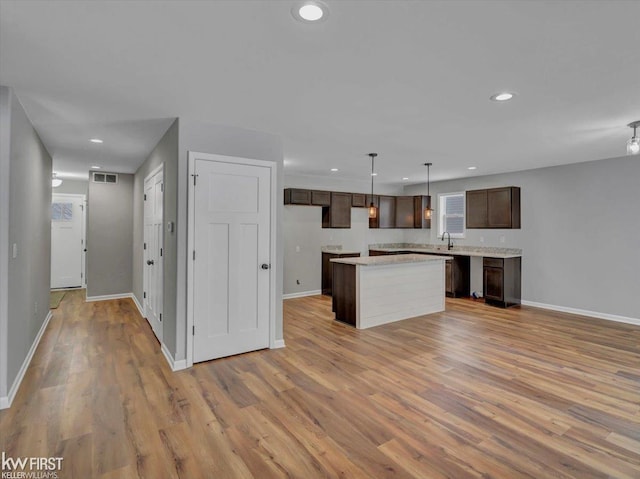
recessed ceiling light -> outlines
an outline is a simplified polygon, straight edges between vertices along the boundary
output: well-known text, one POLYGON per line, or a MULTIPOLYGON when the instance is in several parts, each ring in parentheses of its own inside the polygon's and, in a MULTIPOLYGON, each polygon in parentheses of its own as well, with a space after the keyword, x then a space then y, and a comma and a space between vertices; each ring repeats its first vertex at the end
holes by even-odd
POLYGON ((320 1, 316 0, 305 0, 307 1, 298 2, 292 7, 291 12, 294 18, 300 21, 308 23, 323 21, 325 20, 328 14, 328 9, 327 5, 320 1))
POLYGON ((88 140, 93 143, 102 144, 103 142, 103 140, 96 138, 91 138, 93 139, 88 140))
POLYGON ((470 170, 475 170, 478 168, 475 166, 471 166, 466 169, 470 170))
POLYGON ((409 180, 409 178, 407 177, 403 177, 402 180, 405 181, 409 180))
POLYGON ((331 172, 335 172, 339 171, 338 168, 331 168, 330 172, 331 170, 331 172))
POLYGON ((92 168, 90 169, 100 169, 103 167, 95 165, 90 167, 92 168))
POLYGON ((493 95, 489 98, 493 101, 497 101, 499 102, 511 100, 514 96, 514 93, 508 92, 501 92, 493 95))
POLYGON ((371 173, 371 176, 377 176, 377 173, 373 172, 375 173, 371 173))

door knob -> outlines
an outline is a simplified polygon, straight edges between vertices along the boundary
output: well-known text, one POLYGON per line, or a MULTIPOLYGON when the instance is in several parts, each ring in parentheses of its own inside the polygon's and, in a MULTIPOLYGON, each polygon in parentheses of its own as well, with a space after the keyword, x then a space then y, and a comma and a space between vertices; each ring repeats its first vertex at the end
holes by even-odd
POLYGON ((264 262, 261 266, 261 267, 263 270, 267 270, 270 269, 270 265, 265 263, 264 262))
POLYGON ((147 260, 147 265, 154 265, 154 261, 152 260, 147 260))

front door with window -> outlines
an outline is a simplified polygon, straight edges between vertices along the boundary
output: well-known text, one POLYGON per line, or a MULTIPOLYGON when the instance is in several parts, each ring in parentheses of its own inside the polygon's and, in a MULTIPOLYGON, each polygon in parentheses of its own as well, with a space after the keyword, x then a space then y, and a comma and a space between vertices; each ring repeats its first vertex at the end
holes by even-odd
POLYGON ((84 222, 84 209, 85 195, 77 195, 53 194, 52 199, 51 246, 51 288, 66 288, 83 286, 84 222))

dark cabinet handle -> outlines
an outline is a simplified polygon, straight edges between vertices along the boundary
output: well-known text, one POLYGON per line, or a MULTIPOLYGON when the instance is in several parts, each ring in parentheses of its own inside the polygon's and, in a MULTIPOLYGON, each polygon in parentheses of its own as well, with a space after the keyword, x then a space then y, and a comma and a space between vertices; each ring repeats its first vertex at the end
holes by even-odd
POLYGON ((154 265, 154 260, 147 260, 147 265, 154 265))
POLYGON ((270 269, 270 265, 265 263, 264 262, 261 266, 261 267, 263 270, 267 270, 270 269))

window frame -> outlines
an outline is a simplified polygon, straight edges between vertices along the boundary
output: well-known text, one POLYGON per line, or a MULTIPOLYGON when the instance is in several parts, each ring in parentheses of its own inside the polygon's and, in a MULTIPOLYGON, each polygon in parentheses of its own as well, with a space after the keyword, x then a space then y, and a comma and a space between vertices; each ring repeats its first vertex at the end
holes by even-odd
POLYGON ((462 226, 462 233, 450 233, 451 239, 464 239, 466 236, 466 196, 464 191, 460 191, 458 192, 451 192, 438 194, 438 237, 441 238, 444 232, 445 218, 445 213, 446 209, 444 206, 445 198, 449 197, 458 196, 462 196, 463 212, 461 216, 463 221, 462 226))

